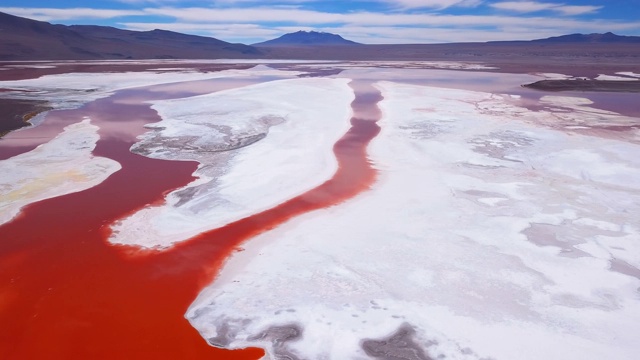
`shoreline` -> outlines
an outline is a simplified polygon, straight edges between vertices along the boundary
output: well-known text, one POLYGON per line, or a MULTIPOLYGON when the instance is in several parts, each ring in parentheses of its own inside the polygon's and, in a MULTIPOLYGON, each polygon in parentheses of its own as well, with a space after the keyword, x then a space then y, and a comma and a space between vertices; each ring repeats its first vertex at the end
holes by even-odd
MULTIPOLYGON (((15 111, 9 117, 23 117, 35 111, 44 112, 58 109, 53 99, 58 95, 51 93, 51 99, 38 100, 2 98, 3 93, 19 91, 30 91, 23 89, 11 89, 18 81, 39 79, 47 75, 116 73, 137 72, 154 72, 160 76, 177 72, 183 72, 193 80, 217 77, 214 73, 247 70, 258 65, 264 65, 288 71, 304 70, 306 65, 315 64, 334 71, 344 71, 355 66, 361 66, 374 69, 390 66, 394 68, 437 69, 466 72, 477 72, 515 74, 561 73, 571 77, 595 78, 601 74, 640 73, 639 67, 632 63, 611 61, 604 63, 596 63, 586 62, 568 65, 564 62, 557 59, 529 59, 492 56, 487 58, 480 56, 474 58, 449 56, 440 58, 436 56, 421 59, 387 60, 318 60, 300 59, 292 60, 266 59, 238 60, 228 59, 209 60, 205 59, 147 60, 98 60, 66 61, 46 60, 34 62, 26 61, 12 61, 0 62, 0 93, 0 105, 9 109, 13 107, 21 107, 21 103, 32 101, 44 101, 46 105, 37 104, 15 111)), ((528 88, 547 91, 573 91, 635 93, 640 92, 640 81, 586 80, 548 79, 521 86, 528 88)), ((9 119, 0 122, 0 139, 13 131, 28 126, 21 120, 9 119)), ((112 88, 99 89, 92 95, 95 99, 129 87, 147 86, 154 83, 148 81, 144 83, 112 88)), ((313 76, 314 71, 312 67, 307 69, 307 75, 313 76)), ((67 101, 62 98, 54 100, 60 102, 67 101)))

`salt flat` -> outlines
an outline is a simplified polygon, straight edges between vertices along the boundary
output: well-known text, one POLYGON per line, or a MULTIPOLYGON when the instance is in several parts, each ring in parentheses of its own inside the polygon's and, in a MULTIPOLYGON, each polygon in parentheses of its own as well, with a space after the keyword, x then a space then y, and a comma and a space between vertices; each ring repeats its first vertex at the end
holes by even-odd
MULTIPOLYGON (((243 70, 226 70, 214 72, 201 72, 197 70, 181 68, 170 71, 140 71, 120 72, 70 73, 46 75, 39 78, 9 81, 0 81, 0 87, 11 91, 1 94, 5 98, 47 100, 54 109, 72 109, 77 108, 89 102, 112 95, 114 91, 138 87, 191 81, 235 77, 282 75, 283 72, 271 69, 265 66, 258 65, 251 69, 243 70)), ((295 76, 298 72, 288 72, 287 76, 295 76)), ((174 62, 178 65, 182 62, 174 62)))
POLYGON ((6 160, 0 161, 0 171, 3 175, 0 181, 0 224, 6 223, 16 216, 22 207, 38 201, 84 190, 99 184, 122 167, 119 163, 108 158, 92 156, 92 152, 99 138, 98 127, 91 124, 88 118, 81 122, 67 126, 62 133, 52 140, 39 146, 33 150, 13 157, 6 160))
POLYGON ((640 74, 639 73, 629 72, 618 72, 615 74, 631 77, 640 78, 640 74))
POLYGON ((379 68, 387 68, 422 69, 438 69, 461 70, 494 70, 499 68, 480 63, 472 62, 448 61, 354 61, 350 62, 335 64, 323 62, 317 64, 311 63, 307 64, 303 63, 305 67, 324 67, 333 65, 337 65, 341 68, 345 69, 349 69, 353 68, 358 69, 367 69, 372 67, 379 68))
POLYGON ((409 354, 406 358, 491 359, 636 359, 638 350, 636 334, 640 331, 640 170, 640 145, 634 142, 591 136, 572 130, 600 124, 632 121, 614 112, 595 109, 587 99, 547 96, 545 110, 533 111, 517 106, 517 97, 472 91, 380 82, 376 86, 383 92, 381 131, 368 148, 370 158, 380 172, 379 180, 371 189, 348 202, 304 215, 249 241, 228 262, 215 282, 202 291, 185 316, 210 343, 231 348, 258 346, 266 348, 271 359, 280 356, 310 359, 362 359, 385 352, 409 354))
POLYGON ((113 234, 109 240, 114 243, 151 247, 166 247, 210 229, 216 228, 272 207, 317 186, 331 177, 338 167, 332 149, 336 141, 349 129, 351 113, 350 102, 355 98, 348 79, 305 78, 274 81, 195 97, 155 102, 153 107, 164 120, 148 126, 150 130, 131 148, 134 152, 154 158, 173 160, 194 160, 200 163, 195 175, 197 180, 167 195, 165 204, 145 208, 113 225, 113 234))
MULTIPOLYGON (((600 74, 594 79, 599 80, 606 80, 625 81, 638 81, 639 79, 634 77, 620 76, 601 74, 600 74)), ((625 72, 624 74, 620 74, 622 75, 626 74, 625 72)))

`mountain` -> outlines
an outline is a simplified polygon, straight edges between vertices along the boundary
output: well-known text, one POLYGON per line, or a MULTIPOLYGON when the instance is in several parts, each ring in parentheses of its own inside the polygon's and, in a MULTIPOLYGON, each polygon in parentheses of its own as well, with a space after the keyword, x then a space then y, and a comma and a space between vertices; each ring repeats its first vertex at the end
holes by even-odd
POLYGON ((329 45, 333 46, 338 45, 361 45, 358 43, 345 39, 339 35, 325 32, 308 31, 299 31, 286 34, 278 38, 259 43, 253 44, 253 46, 315 46, 320 45, 325 46, 329 45))
POLYGON ((164 30, 132 31, 102 26, 77 25, 73 26, 57 25, 0 13, 0 61, 41 60, 139 59, 238 59, 245 58, 258 59, 345 60, 411 60, 482 61, 500 65, 504 68, 526 62, 538 66, 561 58, 598 60, 609 61, 614 58, 619 62, 623 61, 635 67, 640 61, 640 36, 621 36, 610 33, 585 35, 575 34, 530 41, 513 41, 478 43, 366 45, 347 40, 338 35, 328 33, 300 31, 252 46, 228 43, 214 38, 182 34, 164 30))
POLYGON ((535 44, 584 44, 588 43, 597 44, 620 44, 627 43, 640 44, 640 36, 627 36, 617 35, 611 32, 601 34, 600 33, 584 34, 572 34, 546 38, 526 41, 499 41, 487 42, 490 44, 526 44, 530 43, 535 44))
POLYGON ((534 40, 531 42, 546 43, 640 43, 640 36, 624 36, 613 34, 611 31, 603 34, 596 33, 588 34, 573 34, 534 40))
POLYGON ((141 31, 131 31, 102 26, 76 26, 55 25, 45 22, 23 18, 0 12, 0 60, 77 60, 100 59, 124 59, 177 58, 190 59, 199 58, 203 59, 220 58, 254 58, 262 54, 260 50, 247 45, 229 43, 213 38, 183 34, 164 30, 141 31))

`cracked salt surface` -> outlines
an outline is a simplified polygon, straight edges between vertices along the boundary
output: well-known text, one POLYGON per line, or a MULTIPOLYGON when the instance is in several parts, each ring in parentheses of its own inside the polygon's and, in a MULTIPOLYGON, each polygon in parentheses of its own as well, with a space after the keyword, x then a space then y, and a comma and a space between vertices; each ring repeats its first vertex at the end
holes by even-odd
MULTIPOLYGON (((376 85, 383 92, 381 132, 368 147, 369 156, 379 170, 379 181, 367 192, 346 203, 301 216, 255 238, 229 260, 217 280, 201 293, 185 315, 206 339, 217 339, 217 344, 230 348, 265 346, 269 356, 312 359, 364 359, 381 352, 409 354, 414 358, 483 359, 637 359, 640 324, 640 237, 640 144, 582 135, 547 126, 559 115, 552 110, 532 111, 512 105, 504 95, 382 82, 376 85)), ((553 97, 550 102, 578 107, 580 111, 562 113, 564 122, 588 125, 619 120, 619 115, 590 108, 588 101, 553 97)))
POLYGON ((149 157, 172 160, 194 160, 201 163, 194 175, 199 179, 167 195, 165 204, 145 208, 112 225, 113 233, 109 240, 114 243, 150 247, 167 247, 176 242, 188 239, 204 231, 216 228, 270 208, 319 185, 333 175, 338 166, 333 153, 333 144, 349 129, 351 113, 349 104, 355 98, 348 79, 306 78, 274 81, 216 93, 188 98, 155 102, 153 106, 163 120, 147 126, 150 130, 132 147, 132 151, 149 157))
POLYGON ((86 119, 81 122, 67 126, 62 133, 52 140, 27 153, 21 154, 0 162, 0 171, 3 175, 0 181, 0 224, 6 223, 17 215, 22 207, 38 201, 84 190, 99 184, 122 167, 119 163, 108 158, 92 156, 92 152, 99 138, 97 126, 90 124, 90 119, 86 119))

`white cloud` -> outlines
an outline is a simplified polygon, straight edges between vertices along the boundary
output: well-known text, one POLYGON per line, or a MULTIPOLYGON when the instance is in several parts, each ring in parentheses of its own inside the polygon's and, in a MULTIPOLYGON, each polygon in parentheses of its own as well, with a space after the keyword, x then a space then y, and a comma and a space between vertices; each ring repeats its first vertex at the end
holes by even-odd
POLYGON ((443 9, 455 6, 464 7, 473 7, 479 5, 484 1, 480 0, 379 0, 381 1, 395 6, 402 9, 430 8, 439 9, 443 9))
POLYGON ((490 4, 490 6, 496 9, 511 11, 521 13, 527 13, 548 10, 557 12, 566 15, 578 15, 597 12, 603 6, 590 6, 586 5, 582 6, 576 5, 567 5, 560 3, 553 3, 529 1, 506 1, 490 4))
POLYGON ((523 13, 541 11, 550 9, 558 6, 558 4, 550 3, 545 3, 530 1, 508 1, 504 2, 501 2, 490 4, 491 7, 502 10, 506 10, 523 13))
POLYGON ((439 43, 448 42, 475 42, 501 40, 526 39, 532 39, 557 35, 557 32, 541 30, 534 32, 529 29, 521 29, 507 33, 488 30, 477 30, 470 33, 467 29, 431 28, 427 31, 423 28, 413 27, 377 26, 352 26, 318 27, 296 26, 265 27, 258 24, 217 24, 185 23, 123 23, 119 24, 130 30, 146 31, 158 28, 180 32, 195 33, 210 36, 227 41, 253 43, 271 39, 287 33, 302 30, 308 31, 312 30, 338 33, 347 39, 359 42, 373 44, 439 43))
POLYGON ((530 28, 534 31, 539 28, 554 28, 597 31, 603 29, 640 29, 640 24, 634 23, 618 23, 610 21, 596 20, 583 20, 552 17, 530 17, 499 15, 449 15, 429 13, 412 14, 404 13, 378 13, 374 12, 332 13, 298 9, 246 8, 213 9, 203 8, 167 8, 145 8, 146 13, 174 19, 178 22, 191 23, 254 23, 275 24, 279 23, 298 24, 303 26, 332 25, 367 26, 414 26, 422 28, 443 27, 465 28, 474 31, 478 28, 500 29, 506 26, 525 26, 530 28))
POLYGON ((93 19, 106 19, 124 16, 142 15, 146 14, 142 11, 136 10, 95 9, 87 8, 56 9, 54 8, 31 8, 9 7, 1 7, 0 11, 17 16, 43 21, 56 21, 78 19, 86 18, 93 19))
MULTIPOLYGON (((254 0, 214 0, 214 5, 224 4, 229 5, 245 3, 250 3, 264 5, 266 1, 254 0)), ((285 6, 291 4, 296 4, 314 2, 319 2, 322 0, 280 0, 275 2, 272 6, 285 6)))
MULTIPOLYGON (((118 2, 135 5, 140 5, 151 4, 155 5, 176 4, 181 4, 187 6, 193 6, 194 4, 198 4, 198 6, 208 6, 213 7, 226 6, 230 6, 242 4, 248 4, 265 5, 265 1, 257 0, 192 0, 188 1, 182 0, 114 0, 118 2)), ((293 4, 298 4, 312 2, 318 2, 322 0, 279 0, 277 1, 271 1, 272 5, 276 7, 281 6, 285 6, 293 4)))
POLYGON ((131 30, 150 30, 158 28, 214 37, 225 41, 251 43, 267 40, 289 32, 301 30, 313 30, 337 33, 350 40, 365 43, 384 43, 388 44, 498 41, 505 40, 528 40, 576 32, 590 32, 621 31, 640 28, 635 24, 613 24, 601 21, 593 21, 587 22, 570 19, 532 18, 526 21, 516 18, 480 17, 482 16, 460 18, 449 16, 431 16, 429 25, 402 24, 403 18, 397 15, 391 15, 382 23, 374 24, 368 19, 361 21, 352 16, 350 23, 331 25, 319 23, 311 26, 303 22, 298 25, 274 26, 267 24, 234 22, 230 23, 177 22, 173 23, 125 23, 119 24, 131 30), (486 24, 495 24, 491 28, 486 24))
POLYGON ((552 9, 555 11, 557 11, 566 15, 579 15, 597 12, 603 6, 572 6, 565 5, 552 9))
POLYGON ((125 4, 132 4, 136 5, 141 4, 175 4, 180 2, 183 0, 114 0, 117 2, 125 4))
POLYGON ((228 41, 236 41, 245 42, 248 38, 250 43, 268 39, 282 35, 281 29, 275 28, 265 27, 258 24, 214 24, 192 23, 157 23, 135 22, 119 23, 119 25, 129 30, 144 31, 158 29, 209 36, 228 41), (254 41, 249 40, 254 39, 254 41))
MULTIPOLYGON (((296 7, 197 7, 191 8, 169 7, 150 7, 138 10, 115 10, 82 8, 70 9, 54 9, 0 8, 1 11, 31 18, 50 21, 70 20, 88 18, 109 18, 137 15, 145 18, 121 20, 119 26, 132 30, 149 30, 157 28, 193 34, 215 37, 227 41, 250 43, 261 41, 300 29, 336 32, 352 40, 367 43, 420 43, 530 39, 580 32, 585 33, 615 31, 629 34, 640 33, 640 23, 595 19, 581 19, 562 16, 584 13, 584 6, 569 6, 556 3, 527 1, 494 3, 497 7, 517 14, 501 12, 491 15, 474 15, 472 11, 465 15, 452 15, 441 12, 419 11, 355 12, 337 13, 309 10, 296 7), (543 10, 554 11, 558 15, 534 16, 528 14, 543 10), (504 5, 516 2, 520 7, 504 5)), ((243 0, 224 0, 229 1, 247 1, 243 0)))

